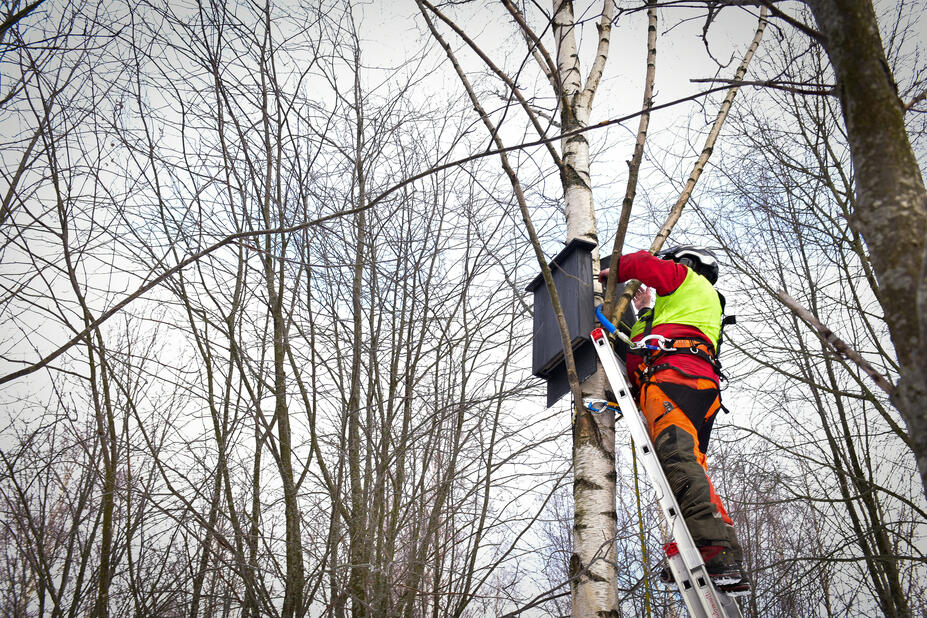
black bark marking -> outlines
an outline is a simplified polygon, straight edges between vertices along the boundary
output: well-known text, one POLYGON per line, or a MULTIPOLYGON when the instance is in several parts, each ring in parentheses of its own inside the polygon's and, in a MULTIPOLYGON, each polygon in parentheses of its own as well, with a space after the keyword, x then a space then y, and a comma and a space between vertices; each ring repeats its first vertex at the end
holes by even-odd
POLYGON ((574 496, 578 490, 600 490, 604 488, 602 486, 589 480, 585 478, 579 478, 574 481, 574 496))

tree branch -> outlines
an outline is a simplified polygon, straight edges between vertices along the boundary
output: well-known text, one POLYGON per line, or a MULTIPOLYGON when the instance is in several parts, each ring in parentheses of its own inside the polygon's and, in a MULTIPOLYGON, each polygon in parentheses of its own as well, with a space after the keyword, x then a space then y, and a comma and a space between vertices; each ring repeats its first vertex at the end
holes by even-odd
POLYGON ((602 76, 607 58, 610 41, 611 27, 614 16, 614 0, 604 0, 600 21, 596 25, 599 39, 595 58, 586 81, 583 93, 586 104, 590 106, 602 76))
MULTIPOLYGON (((733 85, 728 91, 706 140, 705 145, 688 179, 685 187, 662 227, 653 242, 649 250, 654 254, 660 250, 679 218, 711 154, 734 99, 739 89, 739 85, 733 85)), ((743 77, 761 41, 767 22, 768 13, 764 6, 761 11, 757 28, 752 42, 735 74, 734 83, 739 82, 743 77)), ((626 287, 614 310, 614 314, 619 316, 625 311, 634 295, 640 287, 640 282, 633 281, 626 287)))
MULTIPOLYGON (((363 206, 336 212, 291 226, 271 229, 246 231, 229 235, 190 256, 144 284, 99 316, 89 326, 52 352, 24 368, 0 377, 0 385, 30 374, 46 366, 128 305, 185 268, 225 246, 245 238, 291 233, 307 229, 341 217, 351 215, 372 208, 399 189, 438 172, 490 156, 533 147, 612 125, 622 123, 639 116, 648 110, 643 110, 628 115, 604 121, 575 130, 521 144, 485 151, 430 168, 407 178, 390 187, 363 206)), ((650 111, 660 110, 700 98, 725 89, 725 87, 717 87, 652 107, 650 111)))
POLYGON ((46 0, 38 0, 28 5, 18 12, 9 14, 0 25, 0 41, 2 41, 3 37, 9 29, 27 16, 46 0))
MULTIPOLYGON (((632 209, 649 123, 650 112, 653 104, 653 91, 655 79, 657 24, 656 0, 648 0, 648 27, 645 83, 641 114, 635 146, 631 159, 628 163, 629 170, 625 196, 622 202, 622 208, 619 218, 618 227, 612 248, 610 265, 617 265, 622 251, 632 209)), ((619 321, 619 315, 610 312, 615 300, 617 288, 617 267, 611 271, 607 280, 603 303, 605 315, 610 317, 616 325, 619 321)))
POLYGON ((554 91, 555 97, 559 98, 560 92, 560 86, 555 76, 556 72, 556 65, 540 39, 528 25, 523 15, 513 3, 509 0, 502 0, 503 4, 516 22, 529 45, 530 51, 550 83, 554 91))
POLYGON ((812 28, 806 24, 792 17, 776 8, 774 0, 760 0, 760 4, 770 12, 775 17, 779 18, 800 31, 804 33, 815 41, 821 42, 826 38, 821 32, 812 28))
POLYGON ((557 319, 561 337, 567 376, 573 398, 574 413, 580 413, 583 399, 571 343, 569 330, 550 267, 541 247, 540 240, 534 227, 520 183, 514 170, 509 163, 505 148, 496 128, 485 111, 464 72, 449 45, 435 28, 424 7, 425 0, 416 0, 422 14, 432 34, 445 51, 469 97, 475 109, 500 151, 500 161, 513 189, 525 227, 542 273, 555 315, 557 319))
POLYGON ((926 99, 927 99, 927 89, 915 97, 905 105, 905 111, 909 111, 918 103, 926 99))
POLYGON ((831 346, 840 355, 854 362, 885 392, 890 396, 894 395, 895 387, 854 349, 847 344, 817 318, 783 290, 778 290, 775 295, 792 311, 800 318, 813 327, 822 340, 831 346))
MULTIPOLYGON (((457 34, 484 62, 506 85, 525 111, 539 136, 543 138, 547 131, 538 120, 537 115, 525 99, 517 85, 500 69, 493 62, 460 27, 427 0, 422 0, 423 4, 457 34)), ((563 163, 552 143, 548 142, 546 146, 549 154, 558 168, 562 168, 563 163)))
POLYGON ((769 80, 751 81, 717 78, 706 78, 704 79, 691 79, 690 83, 724 83, 729 85, 766 87, 787 92, 803 95, 822 95, 827 96, 836 95, 835 86, 826 84, 816 84, 814 89, 810 89, 811 85, 800 82, 788 81, 779 81, 769 80))

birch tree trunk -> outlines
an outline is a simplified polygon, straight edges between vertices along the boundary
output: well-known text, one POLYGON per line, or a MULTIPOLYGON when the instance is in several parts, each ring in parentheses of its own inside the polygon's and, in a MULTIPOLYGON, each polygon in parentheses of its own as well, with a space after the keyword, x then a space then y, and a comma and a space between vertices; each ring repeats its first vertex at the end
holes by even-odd
MULTIPOLYGON (((568 0, 554 0, 553 30, 557 46, 557 67, 559 76, 561 125, 563 134, 588 126, 592 101, 607 55, 612 7, 611 2, 606 2, 603 10, 602 23, 598 25, 600 36, 600 49, 590 77, 590 83, 585 89, 582 85, 573 11, 573 3, 568 0)), ((590 176, 589 145, 584 133, 562 140, 562 155, 561 180, 563 188, 567 229, 567 242, 579 238, 597 243, 597 235, 590 176)))
MULTIPOLYGON (((614 413, 606 412, 594 415, 578 406, 573 429, 574 509, 574 546, 570 561, 573 616, 617 616, 617 574, 615 541, 617 533, 614 413)), ((553 32, 556 44, 557 81, 562 132, 568 133, 588 125, 592 103, 607 58, 614 6, 610 0, 604 1, 601 20, 597 25, 599 40, 595 58, 585 85, 582 84, 572 1, 554 0, 553 32)), ((584 133, 562 140, 562 164, 560 173, 563 190, 568 242, 578 238, 598 243, 590 173, 589 146, 584 133)), ((604 387, 601 370, 582 385, 583 395, 601 395, 604 387)), ((593 258, 597 265, 597 251, 593 258)))
POLYGON ((870 0, 806 0, 823 35, 822 42, 833 66, 853 163, 858 201, 850 222, 866 241, 879 282, 881 303, 901 367, 901 377, 893 400, 907 425, 925 493, 927 496, 927 368, 924 361, 927 356, 927 192, 905 127, 904 116, 905 107, 899 96, 884 53, 875 13, 870 0))

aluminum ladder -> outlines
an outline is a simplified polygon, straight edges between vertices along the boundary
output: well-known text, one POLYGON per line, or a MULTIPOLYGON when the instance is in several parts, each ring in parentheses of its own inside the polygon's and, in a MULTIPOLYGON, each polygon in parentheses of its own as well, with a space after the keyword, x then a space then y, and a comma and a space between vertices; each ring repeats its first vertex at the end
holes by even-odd
POLYGON ((732 597, 717 590, 711 582, 703 560, 682 517, 680 509, 654 450, 646 423, 631 393, 625 370, 617 358, 603 328, 597 328, 590 334, 607 378, 634 442, 637 456, 652 483, 661 509, 668 525, 671 543, 666 544, 667 559, 672 575, 691 618, 743 618, 740 609, 732 597))

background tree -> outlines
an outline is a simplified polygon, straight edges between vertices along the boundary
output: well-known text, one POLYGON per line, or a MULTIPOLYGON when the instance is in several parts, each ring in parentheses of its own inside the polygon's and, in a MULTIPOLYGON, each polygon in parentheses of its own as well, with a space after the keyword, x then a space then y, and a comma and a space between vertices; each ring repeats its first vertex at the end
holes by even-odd
MULTIPOLYGON (((640 206, 627 226, 630 246, 649 246, 710 122, 689 103, 666 105, 680 78, 711 77, 714 67, 689 76, 678 59, 651 96, 620 97, 644 62, 645 7, 594 5, 423 5, 414 21, 385 21, 383 6, 334 1, 295 8, 285 5, 73 5, 63 1, 5 5, 0 40, 2 163, 0 398, 0 528, 3 612, 20 615, 491 615, 563 612, 570 578, 564 556, 587 554, 575 570, 612 610, 631 615, 680 615, 673 591, 646 585, 659 560, 662 537, 647 483, 636 486, 624 453, 589 444, 606 478, 617 457, 622 471, 589 550, 558 541, 573 534, 567 411, 540 408, 537 384, 528 378, 529 305, 522 288, 578 221, 598 218, 596 235, 617 224, 625 168, 613 154, 632 151, 635 135, 595 125, 650 109, 651 147, 638 149, 640 206), (448 65, 423 12, 459 63, 448 65), (600 72, 606 44, 623 58, 600 72), (587 564, 617 571, 599 582, 587 564), (589 130, 561 141, 566 123, 589 130), (561 562, 544 574, 548 554, 561 562), (508 147, 500 174, 498 146, 508 147)), ((753 92, 736 129, 724 133, 693 201, 700 211, 682 215, 673 238, 723 244, 742 277, 723 280, 745 328, 731 330, 725 362, 738 386, 725 392, 727 407, 755 412, 721 419, 742 426, 735 439, 718 432, 714 476, 744 534, 757 593, 745 608, 751 615, 923 614, 923 503, 907 449, 915 431, 883 395, 764 292, 782 283, 894 381, 906 367, 885 337, 893 316, 882 313, 885 262, 870 254, 868 231, 844 223, 861 209, 848 158, 853 130, 843 135, 835 106, 816 94, 831 80, 820 45, 809 15, 773 5, 773 31, 783 51, 760 51, 761 75, 782 93, 753 92)), ((726 18, 749 11, 666 4, 659 9, 666 52, 726 56, 726 18)), ((906 9, 886 6, 882 37, 913 137, 923 134, 917 99, 924 83, 903 53, 914 53, 906 9)), ((608 445, 607 428, 599 418, 576 426, 608 445)), ((740 27, 731 54, 745 45, 740 27)))
MULTIPOLYGON (((62 613, 71 598, 89 613, 87 590, 105 590, 99 613, 301 615, 310 607, 359 614, 466 613, 489 602, 518 572, 510 566, 531 540, 525 537, 557 476, 544 476, 528 494, 515 482, 550 436, 544 425, 529 439, 505 403, 523 392, 510 363, 524 357, 523 302, 508 278, 523 245, 498 214, 490 175, 484 193, 462 181, 483 173, 478 165, 434 177, 364 213, 296 233, 260 234, 203 254, 216 240, 366 208, 372 197, 444 156, 443 143, 465 134, 453 100, 422 105, 421 83, 429 71, 402 64, 406 82, 373 88, 378 70, 364 65, 347 3, 323 16, 269 5, 240 11, 212 5, 192 14, 161 6, 110 12, 93 24, 100 31, 119 33, 94 59, 100 98, 73 108, 64 133, 36 125, 40 139, 59 140, 57 148, 27 162, 25 180, 9 191, 28 210, 9 229, 4 276, 10 291, 5 300, 37 347, 34 298, 52 302, 81 331, 81 296, 95 316, 128 289, 199 253, 194 267, 176 272, 149 299, 136 301, 123 335, 116 321, 86 342, 83 359, 75 347, 50 366, 50 383, 76 399, 71 414, 92 400, 87 368, 107 377, 109 399, 97 397, 101 431, 86 453, 89 470, 99 465, 101 447, 113 453, 97 475, 81 477, 95 496, 110 495, 112 518, 105 526, 75 507, 73 539, 88 538, 79 577, 57 581, 59 561, 46 566, 25 558, 40 551, 48 535, 23 533, 30 519, 12 519, 28 505, 33 520, 47 522, 52 506, 35 506, 34 488, 62 491, 74 481, 56 481, 70 452, 61 442, 28 438, 66 415, 63 398, 9 420, 4 509, 10 547, 11 606, 62 613), (88 164, 66 168, 67 188, 95 181, 93 194, 61 193, 64 206, 42 215, 30 200, 53 187, 46 173, 78 154, 88 164), (58 268, 31 244, 53 224, 83 233, 56 254, 77 255, 89 265, 58 268), (37 600, 35 581, 60 587, 51 601, 37 600), (103 529, 110 530, 104 570, 95 551, 103 529), (18 494, 33 461, 46 463, 18 494), (14 247, 25 260, 21 274, 12 271, 14 247), (145 483, 122 479, 129 466, 145 483), (75 297, 65 303, 58 281, 75 297), (362 551, 365 564, 350 561, 362 551)), ((3 354, 28 356, 20 341, 8 340, 3 354)), ((8 114, 29 111, 10 102, 8 114)))
POLYGON ((880 286, 880 297, 901 369, 895 402, 907 425, 925 493, 927 495, 927 374, 922 360, 927 349, 927 197, 922 174, 908 138, 905 123, 905 102, 899 98, 893 75, 887 63, 875 13, 870 0, 845 3, 808 1, 822 35, 821 42, 832 64, 853 164, 857 199, 851 222, 866 242, 880 286))

